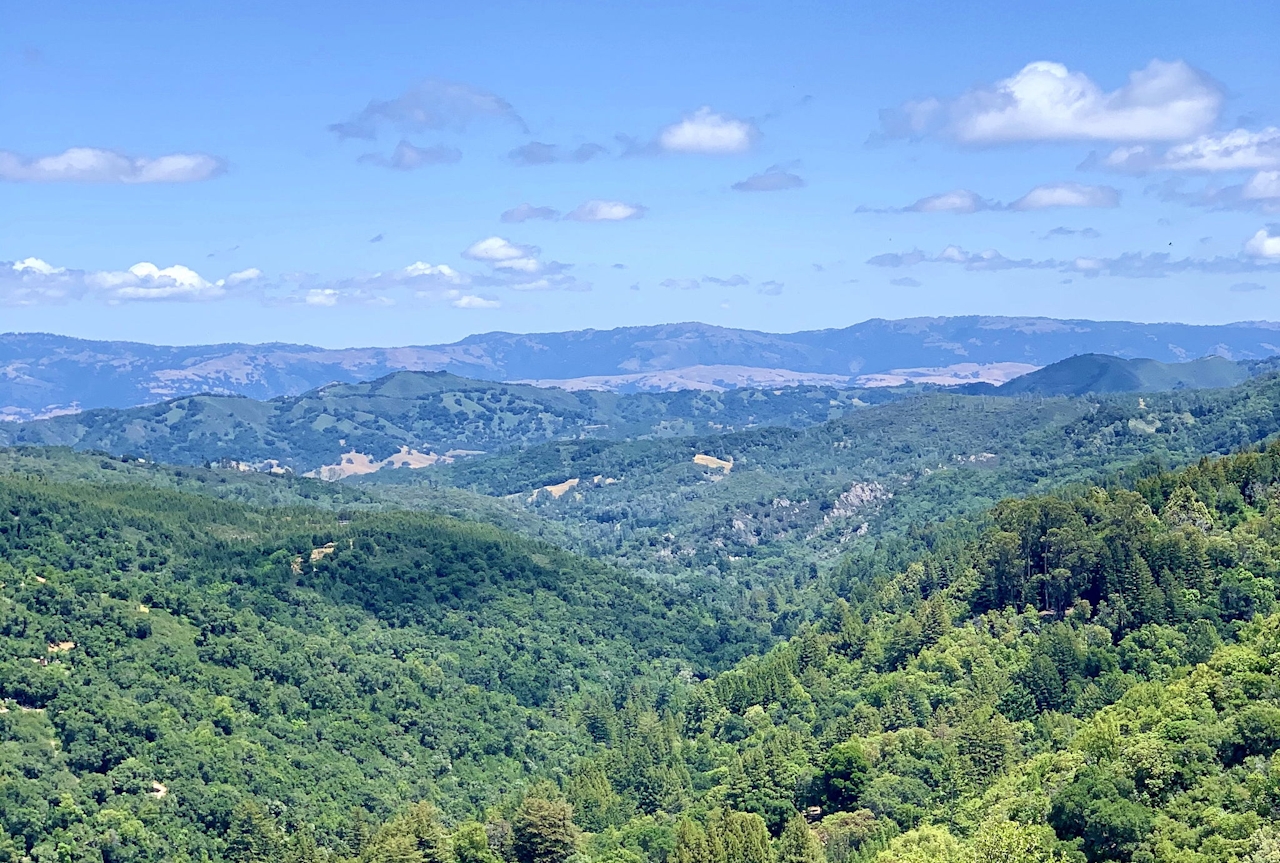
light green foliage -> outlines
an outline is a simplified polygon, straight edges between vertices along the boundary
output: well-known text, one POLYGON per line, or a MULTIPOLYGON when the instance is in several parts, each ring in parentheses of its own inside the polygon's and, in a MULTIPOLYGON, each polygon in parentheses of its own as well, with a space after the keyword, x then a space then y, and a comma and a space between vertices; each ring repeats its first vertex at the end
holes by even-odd
POLYGON ((563 863, 574 851, 578 830, 572 819, 572 807, 564 801, 531 796, 526 798, 515 815, 513 822, 514 851, 516 863, 563 863))

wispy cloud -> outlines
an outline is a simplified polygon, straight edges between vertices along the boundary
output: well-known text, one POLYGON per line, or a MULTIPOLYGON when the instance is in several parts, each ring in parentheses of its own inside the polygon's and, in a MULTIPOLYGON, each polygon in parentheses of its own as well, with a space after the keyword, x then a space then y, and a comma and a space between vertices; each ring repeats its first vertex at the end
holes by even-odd
POLYGON ((1208 131, 1219 114, 1224 96, 1216 83, 1183 61, 1152 60, 1145 68, 1132 72, 1126 85, 1108 93, 1086 75, 1055 62, 1032 62, 1010 77, 946 101, 935 97, 905 103, 881 113, 884 138, 914 138, 937 134, 965 144, 986 145, 1027 141, 1088 140, 1125 142, 1182 141, 1208 131))
POLYGON ((1063 226, 1059 226, 1048 231, 1041 239, 1048 239, 1059 237, 1079 236, 1083 238, 1091 239, 1095 239, 1101 236, 1100 232, 1093 228, 1089 227, 1078 229, 1070 228, 1063 226))
POLYGON ((608 200, 593 199, 584 202, 563 217, 570 221, 589 222, 613 222, 630 220, 642 218, 648 209, 642 205, 608 200))
POLYGON ((746 276, 739 274, 735 274, 725 278, 710 276, 703 276, 701 281, 704 283, 713 284, 726 287, 739 287, 748 285, 750 280, 746 276))
POLYGON ((37 183, 63 182, 136 184, 197 182, 217 177, 226 170, 226 162, 220 158, 200 153, 180 153, 153 157, 131 157, 109 150, 76 146, 56 155, 31 158, 25 158, 11 152, 0 150, 0 180, 37 183))
POLYGON ((875 208, 860 206, 856 212, 887 213, 934 213, 971 214, 986 211, 1030 211, 1064 207, 1093 208, 1111 208, 1119 205, 1120 193, 1114 187, 1065 182, 1039 185, 1009 204, 981 196, 971 190, 962 188, 924 197, 905 207, 875 208))
POLYGON ((550 207, 532 205, 528 203, 523 203, 513 208, 505 211, 500 216, 500 220, 505 223, 520 223, 531 220, 557 220, 560 216, 560 212, 550 207))
POLYGON ((873 266, 895 268, 913 267, 922 264, 947 264, 978 272, 994 272, 1010 270, 1049 270, 1091 278, 1103 276, 1126 278, 1161 278, 1182 273, 1195 273, 1225 275, 1264 272, 1280 272, 1280 235, 1272 236, 1264 229, 1247 242, 1244 251, 1239 256, 1198 259, 1189 257, 1178 259, 1166 253, 1130 252, 1111 257, 1082 256, 1071 259, 1012 259, 993 249, 973 253, 953 244, 932 255, 919 250, 876 255, 866 262, 873 266))
POLYGON ((772 165, 764 171, 750 176, 732 185, 733 190, 748 192, 760 192, 779 191, 804 187, 806 184, 804 179, 780 165, 772 165))
POLYGON ((511 150, 508 154, 508 159, 518 165, 527 166, 535 166, 562 163, 584 163, 597 157, 608 153, 608 149, 601 145, 593 143, 585 143, 571 149, 566 149, 557 145, 538 142, 531 142, 511 150))
POLYGON ((403 133, 448 130, 464 130, 476 121, 488 119, 505 122, 527 131, 524 121, 509 102, 493 93, 468 84, 430 78, 412 87, 396 98, 385 100, 371 100, 363 109, 344 121, 332 124, 327 128, 341 139, 354 138, 372 140, 377 138, 385 127, 403 133))
POLYGON ((430 165, 453 164, 461 161, 462 155, 461 150, 445 145, 438 145, 427 147, 418 147, 406 140, 401 140, 388 158, 378 154, 366 154, 359 157, 358 161, 399 170, 412 170, 430 165))

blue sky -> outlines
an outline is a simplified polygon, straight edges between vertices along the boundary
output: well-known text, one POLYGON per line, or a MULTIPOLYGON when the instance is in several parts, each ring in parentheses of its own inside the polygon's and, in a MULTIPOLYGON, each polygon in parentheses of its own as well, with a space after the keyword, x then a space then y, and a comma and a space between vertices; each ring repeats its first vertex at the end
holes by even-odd
POLYGON ((26 4, 7 13, 0 92, 0 328, 174 343, 283 340, 329 345, 435 343, 486 330, 539 331, 690 320, 778 331, 841 326, 868 318, 977 313, 1199 322, 1280 318, 1280 5, 1273 3, 981 3, 543 3, 206 3, 26 4))

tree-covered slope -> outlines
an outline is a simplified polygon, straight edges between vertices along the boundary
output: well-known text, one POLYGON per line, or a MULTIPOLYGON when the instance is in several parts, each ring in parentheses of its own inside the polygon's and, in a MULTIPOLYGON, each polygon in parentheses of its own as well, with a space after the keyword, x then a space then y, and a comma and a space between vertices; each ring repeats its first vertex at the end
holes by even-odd
POLYGON ((764 644, 765 628, 646 586, 627 574, 482 525, 413 513, 336 514, 307 508, 259 509, 154 488, 56 484, 11 474, 0 481, 0 852, 56 860, 62 844, 74 860, 220 859, 232 813, 247 798, 314 827, 325 842, 338 842, 352 806, 388 814, 412 799, 436 799, 451 812, 475 811, 582 749, 586 737, 567 720, 569 706, 634 675, 661 669, 664 675, 704 673, 764 644))
POLYGON ((358 453, 378 463, 405 449, 442 457, 455 450, 487 452, 557 439, 581 437, 613 438, 711 433, 763 425, 803 426, 828 420, 867 403, 895 398, 888 390, 863 391, 828 387, 792 387, 771 390, 697 391, 625 395, 474 381, 445 373, 401 372, 367 383, 329 385, 302 395, 263 402, 241 397, 200 395, 129 410, 102 409, 23 424, 0 425, 0 443, 66 446, 132 455, 170 463, 195 464, 226 459, 257 465, 273 462, 300 473, 339 463, 344 453, 358 453))
MULTIPOLYGON (((214 578, 201 590, 237 607, 228 618, 200 604, 148 618, 125 592, 171 564, 151 554, 155 527, 122 519, 144 535, 113 551, 139 565, 113 592, 79 574, 73 593, 55 568, 44 568, 46 582, 7 574, 3 642, 17 659, 5 664, 4 765, 0 802, 11 857, 33 841, 39 859, 189 859, 464 863, 1019 863, 1240 863, 1270 860, 1277 846, 1280 797, 1280 617, 1275 616, 1280 560, 1279 445, 1101 489, 1004 501, 984 517, 928 526, 852 554, 826 586, 838 595, 819 619, 771 651, 701 680, 663 665, 639 668, 551 707, 522 707, 501 691, 454 682, 477 658, 415 651, 407 628, 287 624, 310 613, 301 590, 245 603, 249 584, 265 587, 265 562, 228 588, 214 578), (463 753, 488 740, 487 756, 473 761, 463 753), (376 722, 385 710, 408 726, 376 722), (445 807, 403 804, 417 795, 445 807), (353 799, 376 814, 341 808, 353 799)), ((91 519, 60 520, 45 515, 45 554, 74 565, 74 547, 105 529, 91 519)), ((208 503, 208 523, 244 534, 261 514, 208 503)), ((341 566, 316 573, 317 597, 346 582, 341 566)), ((128 496, 100 503, 120 521, 128 496)), ((467 607, 466 590, 450 606, 467 607)))

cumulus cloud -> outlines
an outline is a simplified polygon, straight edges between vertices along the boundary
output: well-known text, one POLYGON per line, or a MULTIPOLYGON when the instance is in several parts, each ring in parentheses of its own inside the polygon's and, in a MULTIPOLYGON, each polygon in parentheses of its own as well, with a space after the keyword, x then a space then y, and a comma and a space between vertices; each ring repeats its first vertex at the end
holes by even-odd
POLYGON ((1104 208, 1113 208, 1119 206, 1120 192, 1113 187, 1065 182, 1039 185, 1009 205, 1010 209, 1018 211, 1036 210, 1063 207, 1104 208))
POLYGON ((462 159, 461 150, 441 144, 427 147, 418 147, 406 140, 401 140, 388 158, 379 154, 366 154, 359 157, 358 161, 399 170, 413 170, 424 166, 457 163, 462 159))
POLYGON ((869 265, 890 268, 905 268, 927 263, 956 265, 974 272, 994 272, 1010 270, 1049 270, 1092 278, 1103 276, 1130 278, 1161 278, 1182 273, 1225 275, 1264 272, 1280 272, 1280 236, 1271 237, 1266 231, 1261 231, 1246 244, 1245 252, 1236 257, 1194 258, 1176 259, 1166 253, 1129 252, 1112 257, 1083 256, 1070 259, 1012 259, 994 249, 972 252, 955 245, 948 246, 934 256, 917 249, 907 252, 876 255, 867 261, 869 265), (1267 246, 1268 238, 1276 245, 1267 246))
POLYGON ((537 272, 541 266, 538 257, 540 250, 534 246, 514 244, 502 237, 492 236, 474 243, 462 252, 463 257, 486 263, 496 269, 515 270, 528 273, 537 272))
POLYGON ((524 121, 509 102, 493 93, 467 84, 429 78, 392 100, 371 100, 365 108, 345 121, 332 124, 327 128, 341 139, 354 138, 372 140, 378 137, 383 128, 389 127, 403 133, 446 130, 464 130, 474 122, 487 119, 506 122, 527 131, 524 121))
POLYGON ((1246 293, 1262 291, 1266 290, 1266 286, 1255 282, 1240 282, 1230 286, 1229 290, 1238 293, 1246 293))
POLYGON ((560 216, 560 212, 552 208, 535 206, 528 203, 523 203, 513 208, 505 211, 500 216, 500 220, 505 223, 520 223, 530 220, 557 220, 560 216))
POLYGON ((733 190, 749 192, 758 192, 777 191, 800 188, 806 185, 803 178, 787 170, 782 165, 773 165, 760 173, 754 174, 732 185, 733 190))
POLYGON ((616 201, 594 199, 584 202, 563 217, 569 220, 584 222, 604 222, 621 221, 641 218, 647 210, 645 206, 616 201))
POLYGON ((1280 128, 1269 127, 1259 131, 1237 129, 1218 135, 1203 135, 1189 142, 1162 149, 1145 144, 1120 147, 1101 157, 1093 153, 1080 167, 1139 174, 1155 171, 1199 172, 1250 171, 1280 168, 1280 128))
POLYGON ((463 257, 487 264, 492 271, 487 275, 474 277, 473 281, 483 285, 521 291, 574 290, 590 290, 590 285, 577 279, 569 273, 571 265, 555 261, 544 261, 540 259, 541 250, 536 246, 517 244, 497 235, 476 242, 463 251, 463 257))
POLYGON ((688 278, 669 278, 658 283, 662 287, 679 290, 695 290, 699 288, 701 284, 698 279, 688 278))
POLYGON ((153 158, 129 157, 113 151, 94 148, 76 147, 55 155, 27 159, 9 151, 0 151, 0 180, 40 183, 52 182, 111 183, 133 184, 197 182, 214 178, 225 171, 226 164, 221 158, 199 153, 182 153, 165 155, 153 158))
POLYGON ((923 284, 918 280, 911 277, 901 277, 890 280, 890 284, 894 286, 912 288, 919 287, 923 284))
POLYGON ((531 142, 511 150, 508 154, 508 158, 517 165, 526 166, 533 166, 560 163, 583 163, 608 152, 607 148, 595 143, 584 143, 575 148, 567 150, 557 145, 538 142, 531 142))
POLYGON ((757 293, 768 296, 778 296, 783 292, 785 285, 778 281, 771 280, 760 283, 757 289, 757 293))
POLYGON ((85 271, 56 266, 38 258, 31 258, 0 264, 0 305, 31 305, 93 299, 113 304, 148 300, 192 301, 221 299, 229 294, 229 290, 257 280, 263 275, 256 269, 244 270, 212 283, 184 265, 177 265, 161 268, 149 262, 141 262, 123 271, 85 271))
POLYGON ((760 133, 753 123, 713 111, 709 106, 704 106, 660 131, 656 143, 662 151, 672 153, 690 153, 714 155, 726 155, 742 153, 750 150, 760 133))
POLYGON ((1271 226, 1270 228, 1260 229, 1245 243, 1245 253, 1255 258, 1280 260, 1280 226, 1271 226))
POLYGON ((985 145, 1029 141, 1091 140, 1125 142, 1181 141, 1207 132, 1219 114, 1224 94, 1211 79, 1182 61, 1153 60, 1144 68, 1131 73, 1125 85, 1109 93, 1084 74, 1057 62, 1040 61, 1029 63, 1014 75, 946 102, 937 98, 913 101, 881 113, 885 137, 917 137, 939 133, 964 144, 985 145))

